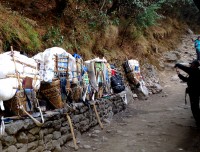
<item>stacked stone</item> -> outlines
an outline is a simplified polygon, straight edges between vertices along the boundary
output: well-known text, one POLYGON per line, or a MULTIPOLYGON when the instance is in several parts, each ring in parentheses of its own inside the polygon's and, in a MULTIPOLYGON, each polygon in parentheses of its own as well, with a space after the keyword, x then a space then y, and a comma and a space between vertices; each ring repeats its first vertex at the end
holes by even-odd
POLYGON ((146 85, 149 91, 149 94, 154 94, 159 93, 161 92, 163 88, 161 87, 160 82, 157 71, 156 67, 150 64, 147 64, 143 65, 143 70, 144 74, 143 77, 144 75, 146 85))
MULTIPOLYGON (((45 119, 45 124, 41 127, 37 127, 33 121, 29 119, 19 120, 6 125, 6 130, 5 134, 0 137, 0 151, 9 152, 21 152, 28 151, 32 152, 53 151, 61 151, 62 147, 68 142, 66 141, 72 140, 70 129, 66 116, 66 112, 70 112, 63 109, 58 109, 48 114, 44 115, 45 119)), ((91 108, 90 108, 80 103, 73 112, 69 113, 72 120, 73 125, 76 133, 78 132, 82 133, 99 124, 98 123, 95 113, 91 104, 91 108)), ((125 108, 124 103, 120 95, 115 95, 107 99, 103 99, 96 101, 96 106, 101 120, 111 117, 115 113, 122 111, 125 108)))

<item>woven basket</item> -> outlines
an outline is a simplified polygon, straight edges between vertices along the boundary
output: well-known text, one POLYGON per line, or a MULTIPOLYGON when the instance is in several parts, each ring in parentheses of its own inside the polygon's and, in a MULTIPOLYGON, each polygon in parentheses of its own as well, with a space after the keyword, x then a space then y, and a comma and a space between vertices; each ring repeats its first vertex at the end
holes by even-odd
POLYGON ((17 92, 13 98, 9 100, 4 102, 5 107, 6 107, 10 110, 16 115, 17 115, 21 116, 26 115, 20 108, 19 110, 19 106, 22 105, 24 105, 22 106, 26 109, 24 110, 27 110, 27 105, 26 107, 27 99, 25 95, 24 93, 23 95, 18 92, 17 92))
POLYGON ((136 80, 136 76, 134 72, 129 72, 131 73, 127 73, 127 77, 130 82, 135 85, 137 85, 139 83, 137 79, 136 80))
POLYGON ((53 80, 52 83, 47 83, 41 84, 40 90, 43 95, 48 99, 55 108, 63 108, 64 104, 62 101, 60 87, 60 80, 56 79, 57 80, 53 80))
POLYGON ((71 88, 72 91, 71 96, 72 100, 76 102, 80 102, 80 101, 82 98, 82 90, 83 92, 82 87, 78 86, 71 88))
POLYGON ((103 90, 104 90, 103 86, 101 86, 98 88, 98 92, 95 93, 95 96, 97 99, 102 98, 103 94, 103 90))

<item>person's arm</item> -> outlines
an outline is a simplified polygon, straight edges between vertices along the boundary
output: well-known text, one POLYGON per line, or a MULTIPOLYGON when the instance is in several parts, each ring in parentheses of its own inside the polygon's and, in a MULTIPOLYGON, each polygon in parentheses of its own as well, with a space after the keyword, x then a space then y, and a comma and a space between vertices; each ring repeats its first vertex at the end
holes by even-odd
POLYGON ((191 73, 191 68, 178 63, 176 65, 175 63, 175 68, 178 68, 189 74, 191 73))
POLYGON ((178 76, 182 81, 187 82, 188 80, 188 78, 180 74, 178 74, 178 76))

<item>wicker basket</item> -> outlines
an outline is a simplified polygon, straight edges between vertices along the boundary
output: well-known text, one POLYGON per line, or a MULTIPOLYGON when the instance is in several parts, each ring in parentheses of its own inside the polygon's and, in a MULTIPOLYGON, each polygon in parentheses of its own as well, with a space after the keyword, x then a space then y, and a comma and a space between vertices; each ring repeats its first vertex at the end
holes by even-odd
POLYGON ((82 90, 83 92, 82 87, 78 86, 74 86, 76 87, 72 87, 71 90, 71 97, 74 102, 80 102, 80 101, 82 98, 82 90))
POLYGON ((130 82, 135 85, 137 85, 139 82, 137 78, 135 73, 133 72, 129 72, 131 73, 127 73, 127 77, 130 82))
POLYGON ((60 87, 60 80, 56 79, 57 80, 53 80, 52 83, 45 83, 41 84, 40 90, 43 95, 48 99, 55 108, 63 108, 64 104, 62 101, 60 87))
POLYGON ((24 110, 27 110, 27 104, 26 106, 27 102, 27 99, 24 93, 17 92, 13 98, 9 100, 4 102, 5 107, 12 111, 15 115, 17 115, 21 116, 26 115, 19 107, 20 105, 24 105, 22 106, 26 109, 24 110))

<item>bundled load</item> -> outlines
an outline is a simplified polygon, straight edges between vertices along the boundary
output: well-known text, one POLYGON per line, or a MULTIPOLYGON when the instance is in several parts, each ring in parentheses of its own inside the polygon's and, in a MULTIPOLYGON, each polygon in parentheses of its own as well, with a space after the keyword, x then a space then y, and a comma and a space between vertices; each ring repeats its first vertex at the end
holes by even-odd
POLYGON ((116 69, 114 65, 112 65, 111 68, 111 86, 114 93, 119 93, 125 90, 125 87, 123 79, 121 75, 116 69))
POLYGON ((82 78, 82 66, 83 62, 80 56, 77 53, 74 57, 63 49, 58 47, 54 47, 47 49, 42 53, 40 53, 33 57, 36 60, 40 63, 40 75, 43 79, 43 82, 41 88, 41 93, 46 96, 55 108, 62 108, 63 104, 61 100, 70 100, 69 102, 73 101, 78 102, 82 97, 82 88, 80 85, 82 78), (59 87, 57 84, 57 91, 54 90, 56 89, 51 89, 52 85, 48 85, 52 83, 58 84, 58 80, 59 82, 59 87), (47 93, 52 95, 55 97, 50 97, 47 93), (50 98, 54 99, 55 100, 51 100, 50 98), (54 93, 57 92, 57 95, 54 93), (57 96, 57 98, 53 98, 56 97, 57 96))
POLYGON ((136 60, 132 60, 134 59, 125 61, 124 65, 124 69, 128 79, 130 83, 134 84, 138 90, 140 90, 146 97, 148 94, 148 90, 145 85, 145 83, 142 76, 141 77, 139 62, 136 60))
POLYGON ((32 89, 37 90, 40 88, 40 79, 37 68, 37 63, 32 59, 20 54, 20 52, 14 51, 12 52, 7 52, 0 55, 0 84, 1 82, 0 89, 0 102, 8 100, 12 98, 20 87, 21 85, 21 87, 26 84, 27 84, 26 80, 29 78, 31 81, 32 79, 30 86, 32 89))
POLYGON ((39 53, 32 58, 39 62, 39 73, 41 77, 41 79, 45 82, 52 82, 53 79, 58 77, 59 76, 58 74, 66 73, 67 69, 68 71, 70 81, 72 81, 73 74, 72 69, 75 71, 76 71, 76 61, 74 57, 63 49, 58 47, 51 47, 53 48, 46 49, 43 53, 39 53), (68 64, 69 62, 69 66, 68 64))
POLYGON ((96 58, 91 60, 85 61, 85 64, 88 70, 88 74, 90 82, 90 84, 92 88, 96 93, 96 97, 99 98, 101 98, 102 97, 104 92, 108 91, 110 89, 105 89, 108 88, 110 85, 110 72, 108 71, 107 64, 108 64, 106 59, 105 59, 96 58))
POLYGON ((33 112, 34 108, 37 108, 40 112, 41 117, 43 117, 39 105, 38 101, 36 97, 35 93, 40 87, 40 78, 37 65, 37 62, 33 59, 23 55, 16 51, 9 51, 11 52, 7 52, 0 55, 0 84, 1 82, 0 89, 0 100, 1 110, 4 110, 3 101, 5 101, 5 106, 9 108, 14 114, 19 115, 27 115, 31 117, 35 121, 37 125, 43 124, 33 118, 27 111, 32 112, 33 112), (27 98, 27 92, 31 92, 35 95, 34 96, 31 100, 27 98), (35 107, 30 108, 33 104, 35 107))

